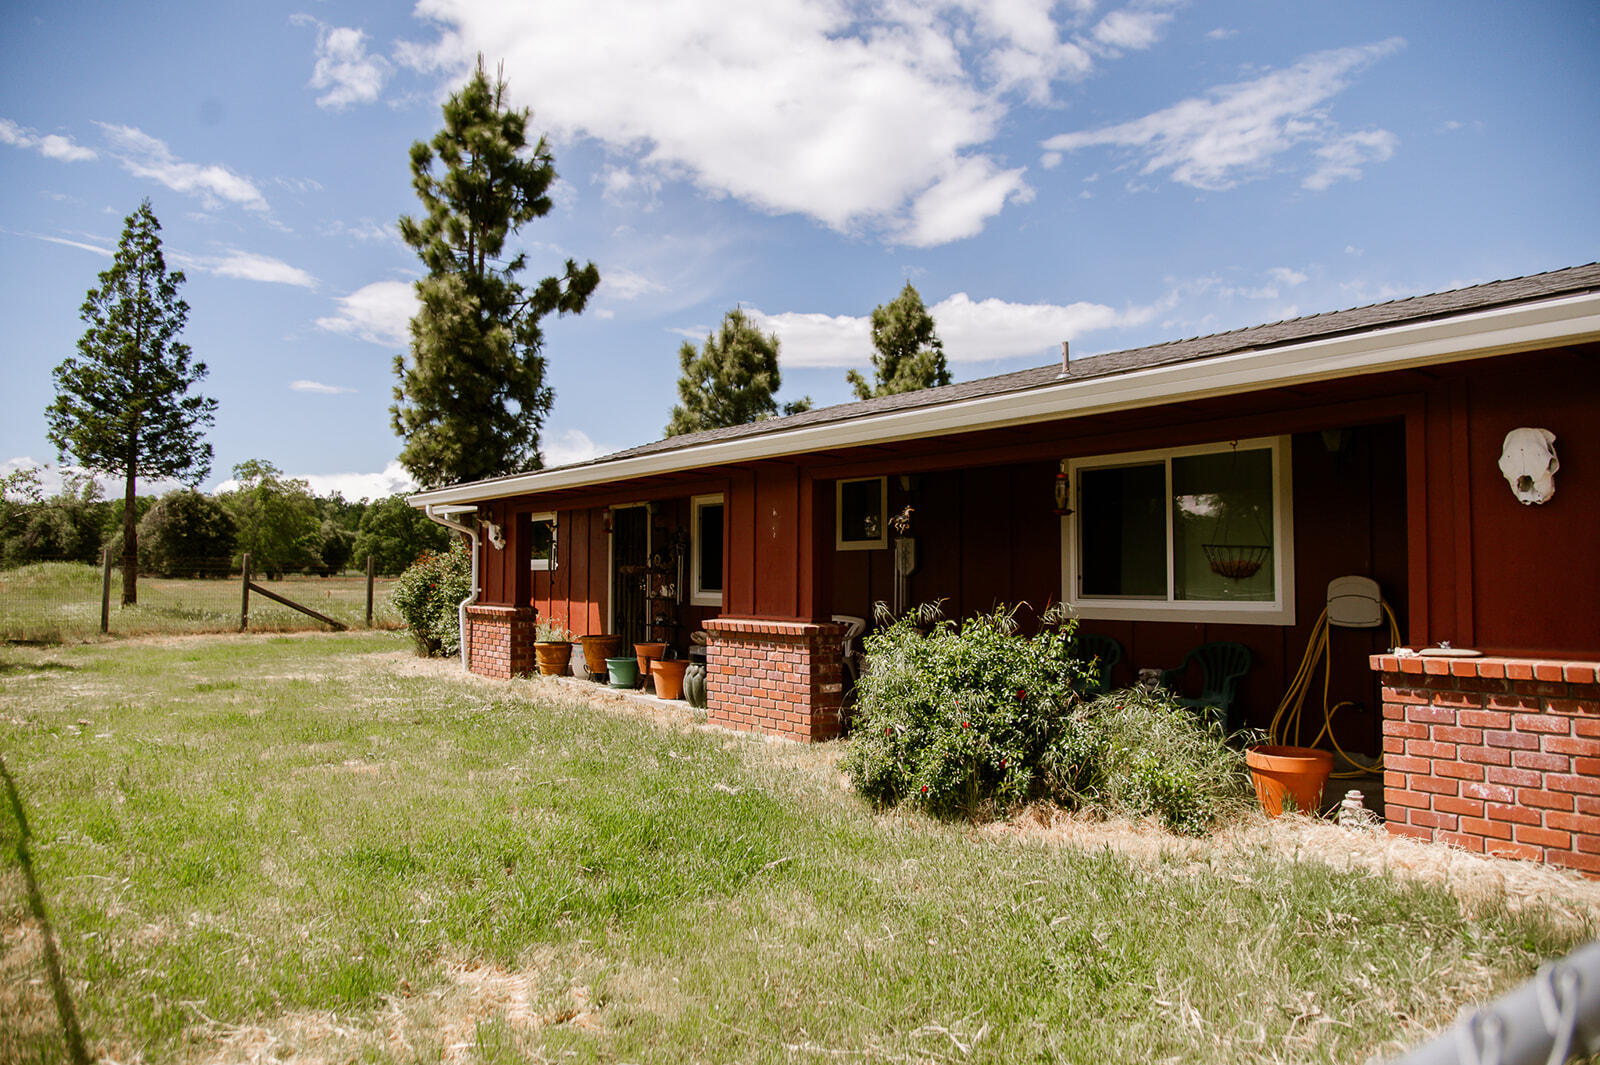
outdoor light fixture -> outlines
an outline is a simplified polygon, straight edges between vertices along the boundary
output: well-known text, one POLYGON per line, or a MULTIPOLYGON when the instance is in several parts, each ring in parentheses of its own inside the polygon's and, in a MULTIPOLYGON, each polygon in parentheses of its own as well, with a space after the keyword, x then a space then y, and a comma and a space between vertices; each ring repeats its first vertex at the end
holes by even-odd
POLYGON ((1070 503, 1070 476, 1068 472, 1068 459, 1061 459, 1054 480, 1054 504, 1053 513, 1058 516, 1065 516, 1073 513, 1070 503))

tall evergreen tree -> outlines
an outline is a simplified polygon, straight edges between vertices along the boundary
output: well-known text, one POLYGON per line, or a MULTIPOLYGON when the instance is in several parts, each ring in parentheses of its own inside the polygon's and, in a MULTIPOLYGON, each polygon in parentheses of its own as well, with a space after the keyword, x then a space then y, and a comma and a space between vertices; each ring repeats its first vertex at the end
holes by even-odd
MULTIPOLYGON (((775 416, 780 412, 774 394, 782 384, 778 361, 780 342, 775 334, 763 335, 738 308, 727 312, 718 332, 708 335, 701 350, 686 340, 679 352, 681 375, 677 386, 681 402, 674 407, 665 434, 669 436, 752 422, 775 416)), ((810 397, 784 405, 782 414, 797 413, 811 408, 810 397)))
POLYGON ((191 348, 178 340, 190 307, 177 295, 184 273, 166 270, 159 236, 160 226, 147 199, 126 221, 111 267, 99 275, 99 288, 90 288, 79 314, 88 327, 78 343, 78 354, 55 367, 56 399, 46 411, 50 437, 64 463, 70 459, 90 470, 124 477, 122 604, 137 602, 137 527, 136 482, 140 476, 175 479, 192 487, 209 474, 213 448, 201 436, 213 422, 217 401, 189 392, 208 373, 204 362, 191 362, 191 348))
POLYGON ((857 371, 848 371, 847 378, 859 400, 950 384, 951 380, 942 345, 935 331, 935 324, 916 289, 908 281, 896 299, 873 310, 871 320, 875 380, 870 383, 857 371))
POLYGON ((418 219, 406 215, 399 220, 400 235, 419 254, 429 273, 415 284, 421 307, 411 322, 411 357, 397 356, 392 425, 405 442, 399 460, 424 487, 540 468, 539 434, 554 397, 546 380, 540 319, 551 312, 580 313, 600 280, 597 268, 567 259, 563 276, 547 276, 529 291, 517 280, 527 263, 522 252, 506 258, 506 241, 527 222, 550 212, 548 189, 557 175, 544 138, 528 145, 529 110, 507 107, 504 79, 489 81, 481 57, 474 75, 443 107, 444 128, 429 142, 416 142, 410 151, 413 185, 425 211, 418 219))

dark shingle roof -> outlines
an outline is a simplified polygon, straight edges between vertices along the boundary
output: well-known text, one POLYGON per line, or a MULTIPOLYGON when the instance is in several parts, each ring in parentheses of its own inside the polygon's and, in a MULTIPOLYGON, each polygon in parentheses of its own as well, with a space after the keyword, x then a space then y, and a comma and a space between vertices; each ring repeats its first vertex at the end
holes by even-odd
POLYGON ((1266 324, 1232 331, 1073 359, 1063 380, 1060 363, 913 392, 836 405, 789 416, 666 438, 584 462, 551 469, 574 469, 729 440, 761 436, 881 414, 923 408, 1057 385, 1064 380, 1085 380, 1166 365, 1327 338, 1502 306, 1600 289, 1600 262, 1582 266, 1266 324))

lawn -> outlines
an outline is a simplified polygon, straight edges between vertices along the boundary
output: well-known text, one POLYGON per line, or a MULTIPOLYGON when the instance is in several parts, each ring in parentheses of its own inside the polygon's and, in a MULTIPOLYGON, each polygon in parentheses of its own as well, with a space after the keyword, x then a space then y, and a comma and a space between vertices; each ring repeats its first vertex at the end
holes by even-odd
MULTIPOLYGON (((100 635, 102 569, 78 563, 48 562, 0 571, 0 640, 54 643, 98 639, 100 635)), ((144 576, 138 582, 138 605, 122 608, 120 570, 113 571, 109 631, 114 636, 238 631, 241 589, 238 576, 225 579, 168 579, 144 576)), ((255 582, 352 627, 365 626, 366 582, 365 575, 344 575, 325 578, 296 576, 270 582, 258 574, 255 582)), ((259 595, 251 594, 249 621, 251 630, 269 632, 326 629, 322 622, 259 595)), ((373 626, 396 629, 403 623, 388 600, 393 577, 375 581, 373 626)))
POLYGON ((1446 860, 1447 877, 1410 875, 1360 833, 1253 827, 1207 844, 1113 828, 1029 817, 985 830, 868 810, 837 775, 838 745, 799 746, 707 728, 685 708, 653 711, 556 681, 487 682, 411 656, 403 633, 153 638, 55 648, 0 646, 0 753, 17 802, 0 802, 0 1061, 70 1061, 50 978, 50 949, 29 895, 34 885, 59 945, 60 980, 90 1055, 116 1061, 681 1062, 1358 1061, 1407 1046, 1451 1020, 1461 1003, 1505 991, 1597 931, 1594 887, 1544 870, 1533 894, 1483 859, 1446 860))

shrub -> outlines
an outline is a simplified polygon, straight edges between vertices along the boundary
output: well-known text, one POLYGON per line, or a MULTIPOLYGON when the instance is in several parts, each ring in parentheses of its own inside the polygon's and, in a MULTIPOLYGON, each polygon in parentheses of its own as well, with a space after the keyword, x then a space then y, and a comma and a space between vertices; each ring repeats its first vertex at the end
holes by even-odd
POLYGON ((458 605, 471 594, 471 567, 469 553, 460 538, 453 538, 448 551, 441 553, 426 552, 401 574, 391 593, 391 601, 408 625, 419 654, 426 656, 451 656, 460 652, 458 605))
POLYGON ((1017 636, 1014 611, 1000 610, 967 620, 961 627, 942 620, 923 636, 912 617, 903 618, 870 635, 864 643, 868 665, 857 686, 857 712, 844 767, 859 791, 876 805, 889 806, 904 801, 944 818, 1007 809, 1043 794, 1053 781, 1071 775, 1057 761, 1073 747, 1071 710, 1089 673, 1072 654, 1073 621, 1052 617, 1034 637, 1017 636))
POLYGON ((237 529, 235 519, 218 501, 191 489, 180 489, 168 493, 156 501, 138 522, 138 546, 140 567, 163 577, 186 576, 226 576, 234 547, 237 529))

